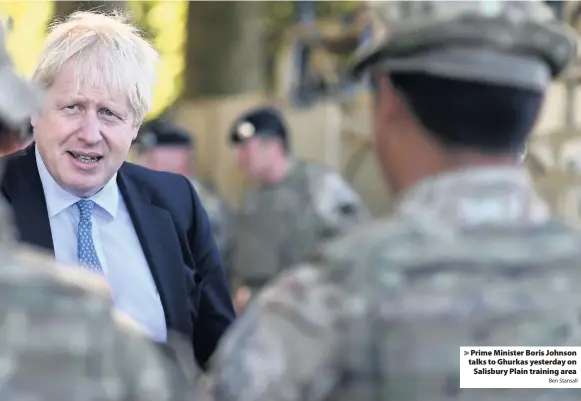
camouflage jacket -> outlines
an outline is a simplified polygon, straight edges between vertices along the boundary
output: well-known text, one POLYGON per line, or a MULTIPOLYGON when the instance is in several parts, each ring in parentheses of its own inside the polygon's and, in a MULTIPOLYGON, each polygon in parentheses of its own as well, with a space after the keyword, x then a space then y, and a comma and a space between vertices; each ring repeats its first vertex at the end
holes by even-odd
POLYGON ((0 246, 0 400, 57 401, 99 401, 192 400, 186 378, 174 362, 170 362, 154 344, 145 338, 126 316, 113 313, 107 284, 100 278, 77 268, 56 268, 49 257, 28 248, 19 249, 4 240, 0 246))
POLYGON ((236 243, 233 261, 234 275, 243 282, 252 283, 260 283, 268 280, 284 269, 302 261, 312 253, 316 245, 323 240, 335 237, 364 222, 368 221, 370 214, 359 197, 339 173, 317 164, 301 160, 294 160, 289 172, 283 180, 275 184, 262 186, 249 192, 236 220, 236 243))
POLYGON ((229 209, 224 201, 206 187, 196 180, 192 180, 195 189, 200 198, 202 204, 206 210, 210 221, 213 237, 223 259, 226 263, 230 256, 233 238, 231 222, 231 217, 229 209))
POLYGON ((218 401, 307 400, 340 400, 367 399, 409 401, 483 400, 575 400, 580 390, 497 390, 458 390, 459 346, 475 345, 508 346, 514 345, 545 346, 578 344, 581 340, 577 312, 581 306, 581 296, 578 289, 581 284, 581 232, 552 219, 544 203, 537 198, 525 170, 518 167, 496 167, 449 173, 425 181, 412 188, 401 200, 398 211, 393 218, 371 223, 324 247, 317 262, 302 265, 284 275, 264 290, 227 335, 217 353, 206 395, 218 401))

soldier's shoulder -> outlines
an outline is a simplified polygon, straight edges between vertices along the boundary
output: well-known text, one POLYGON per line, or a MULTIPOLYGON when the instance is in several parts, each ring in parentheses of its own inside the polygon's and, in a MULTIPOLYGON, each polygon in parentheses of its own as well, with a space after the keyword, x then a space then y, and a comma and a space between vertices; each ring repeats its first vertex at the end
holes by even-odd
POLYGON ((398 270, 431 264, 445 265, 452 261, 463 260, 468 263, 484 263, 491 264, 500 260, 519 260, 526 263, 537 254, 537 249, 545 249, 545 255, 557 259, 566 257, 573 261, 577 256, 581 261, 581 229, 557 219, 553 219, 543 224, 527 226, 511 226, 458 229, 447 225, 443 222, 435 222, 396 215, 358 226, 341 237, 325 243, 320 246, 314 260, 329 269, 335 267, 346 267, 360 271, 371 266, 383 266, 389 269, 398 270))
POLYGON ((4 382, 0 389, 0 398, 4 399, 8 394, 25 399, 64 400, 72 392, 84 394, 88 397, 111 400, 146 394, 158 400, 178 400, 177 396, 188 394, 186 384, 181 381, 179 373, 147 338, 142 330, 132 318, 122 312, 114 310, 107 284, 100 277, 76 268, 64 268, 50 261, 54 258, 40 251, 26 247, 21 247, 8 254, 0 267, 0 318, 3 338, 2 355, 14 368, 9 379, 4 382), (97 369, 79 369, 79 365, 97 367, 97 369), (59 361, 59 365, 55 371, 54 361, 59 361))
POLYGON ((10 255, 5 255, 5 259, 0 269, 1 304, 0 309, 0 315, 15 313, 20 313, 25 316, 41 314, 45 319, 31 321, 35 326, 40 328, 49 324, 48 321, 58 322, 65 330, 88 325, 92 326, 104 319, 109 319, 112 307, 112 301, 107 283, 101 278, 76 268, 66 268, 58 266, 52 262, 50 257, 27 247, 20 247, 11 251, 10 255))
POLYGON ((319 194, 326 194, 331 196, 339 194, 345 191, 352 192, 351 186, 339 171, 324 165, 309 161, 301 161, 302 168, 308 178, 308 181, 313 191, 319 194))
POLYGON ((339 175, 338 171, 330 167, 320 163, 314 161, 302 159, 297 159, 296 162, 298 166, 306 171, 309 176, 317 178, 332 175, 339 175))
POLYGON ((108 285, 104 278, 85 270, 74 267, 70 267, 60 266, 55 263, 53 257, 43 250, 24 245, 17 245, 12 251, 11 261, 2 271, 0 275, 0 280, 13 280, 28 281, 31 279, 44 282, 48 287, 49 283, 59 287, 67 288, 92 295, 110 299, 110 290, 108 285))
POLYGON ((320 262, 327 263, 353 264, 357 263, 367 255, 373 253, 386 251, 387 249, 398 248, 401 244, 418 239, 418 231, 416 226, 408 219, 395 216, 393 217, 383 218, 355 227, 346 234, 340 237, 327 242, 321 245, 316 255, 315 260, 320 262))

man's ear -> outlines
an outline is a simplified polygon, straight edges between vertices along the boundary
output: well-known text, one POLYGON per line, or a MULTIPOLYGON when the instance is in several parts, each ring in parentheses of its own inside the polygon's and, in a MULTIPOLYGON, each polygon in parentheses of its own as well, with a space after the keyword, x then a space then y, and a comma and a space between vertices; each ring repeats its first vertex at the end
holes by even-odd
POLYGON ((140 125, 136 127, 135 126, 134 131, 132 137, 132 142, 135 141, 139 133, 139 131, 140 125))
POLYGON ((405 104, 403 100, 401 95, 393 85, 390 80, 388 74, 381 74, 378 80, 378 102, 381 109, 386 113, 391 114, 398 113, 405 104))
POLYGON ((38 115, 37 113, 33 113, 30 118, 31 124, 35 128, 38 120, 38 115))

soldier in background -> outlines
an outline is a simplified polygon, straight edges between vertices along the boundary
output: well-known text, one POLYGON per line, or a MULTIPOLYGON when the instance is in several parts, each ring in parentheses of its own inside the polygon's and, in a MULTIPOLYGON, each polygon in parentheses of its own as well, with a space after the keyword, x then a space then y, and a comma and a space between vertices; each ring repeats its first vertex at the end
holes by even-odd
POLYGON ((182 128, 170 122, 157 119, 144 124, 138 137, 140 158, 140 164, 145 167, 156 170, 172 172, 186 176, 190 179, 208 214, 212 229, 213 236, 225 263, 228 268, 232 244, 232 232, 230 212, 227 204, 212 191, 192 176, 194 169, 195 145, 192 136, 182 128))
MULTIPOLYGON (((90 272, 73 268, 57 267, 48 256, 28 247, 17 245, 9 207, 2 198, 0 204, 0 399, 8 401, 16 400, 71 401, 76 400, 97 401, 193 400, 184 375, 143 336, 129 317, 113 310, 107 283, 90 272)), ((4 45, 3 29, 0 22, 0 87, 5 95, 0 97, 0 150, 11 149, 23 143, 22 135, 28 127, 30 114, 40 108, 41 93, 14 71, 4 45)))
POLYGON ((548 86, 575 55, 576 35, 553 19, 545 4, 539 1, 516 2, 512 1, 430 2, 390 1, 372 3, 377 23, 372 47, 359 52, 356 73, 372 75, 375 91, 373 110, 376 148, 384 173, 398 200, 395 216, 371 223, 324 247, 317 262, 301 265, 266 288, 223 341, 214 364, 210 394, 218 401, 292 400, 297 399, 320 400, 477 401, 574 400, 579 398, 579 389, 459 389, 459 346, 577 346, 581 341, 578 313, 581 307, 581 231, 551 216, 545 203, 537 197, 530 178, 518 156, 537 119, 548 86))
POLYGON ((13 135, 14 138, 11 139, 10 143, 0 149, 0 156, 7 155, 16 152, 25 148, 30 145, 33 140, 33 127, 29 124, 25 124, 20 135, 13 135))
POLYGON ((248 191, 237 219, 236 242, 233 259, 233 278, 241 287, 235 298, 248 297, 248 293, 256 290, 283 270, 306 259, 320 241, 335 237, 368 220, 370 215, 360 198, 338 173, 323 166, 296 158, 291 155, 288 133, 281 112, 272 108, 259 108, 249 112, 238 119, 231 130, 230 141, 235 148, 238 165, 248 178, 258 183, 258 188, 248 191))

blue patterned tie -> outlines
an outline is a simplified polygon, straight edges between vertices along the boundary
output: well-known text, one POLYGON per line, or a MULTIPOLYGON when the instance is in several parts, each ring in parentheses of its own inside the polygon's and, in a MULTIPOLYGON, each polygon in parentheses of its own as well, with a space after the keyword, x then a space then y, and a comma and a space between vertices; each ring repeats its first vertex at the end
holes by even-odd
POLYGON ((92 234, 92 223, 91 219, 94 202, 89 200, 81 200, 76 203, 80 213, 80 217, 78 225, 77 242, 77 255, 79 264, 84 267, 94 272, 101 274, 103 273, 101 265, 95 247, 92 234))

